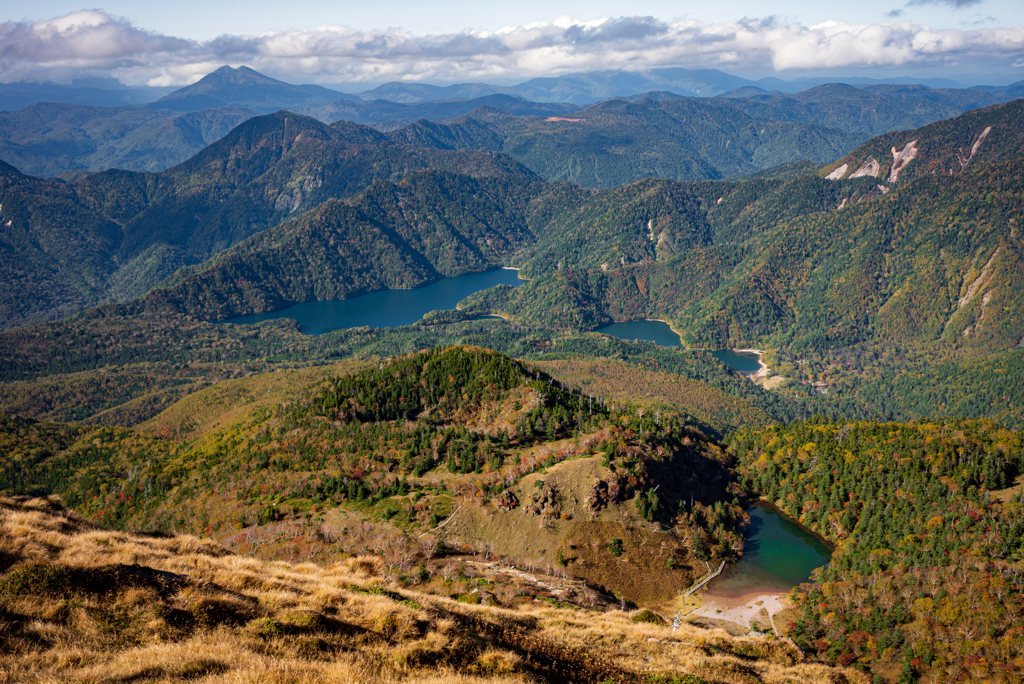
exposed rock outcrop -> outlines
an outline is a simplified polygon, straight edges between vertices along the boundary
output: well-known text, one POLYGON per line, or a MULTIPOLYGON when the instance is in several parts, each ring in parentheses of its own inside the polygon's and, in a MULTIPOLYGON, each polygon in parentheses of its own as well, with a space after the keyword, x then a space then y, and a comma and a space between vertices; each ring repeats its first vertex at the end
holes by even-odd
POLYGON ((976 154, 978 150, 989 134, 992 130, 992 126, 988 126, 977 136, 968 154, 964 154, 962 147, 957 156, 962 171, 966 167, 976 154))
POLYGON ((843 164, 835 169, 830 173, 826 177, 827 180, 838 180, 842 178, 848 169, 849 165, 847 164, 843 164))
POLYGON ((518 497, 510 490, 505 490, 498 498, 496 504, 499 509, 507 511, 510 511, 518 507, 520 504, 518 497))
POLYGON ((850 177, 851 179, 861 177, 868 176, 877 178, 877 177, 881 170, 881 166, 877 159, 872 158, 863 163, 850 177))
POLYGON ((887 181, 890 185, 895 183, 898 179, 901 170, 918 156, 917 140, 913 140, 906 144, 901 150, 897 151, 894 145, 891 149, 893 157, 893 161, 887 181))

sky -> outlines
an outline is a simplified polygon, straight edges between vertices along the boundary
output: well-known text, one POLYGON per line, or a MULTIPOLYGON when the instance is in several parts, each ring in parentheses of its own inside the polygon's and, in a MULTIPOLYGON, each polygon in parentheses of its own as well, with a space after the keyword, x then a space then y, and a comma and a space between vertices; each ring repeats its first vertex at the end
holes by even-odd
POLYGON ((175 86, 188 84, 222 65, 247 66, 290 82, 369 85, 395 80, 447 83, 477 81, 512 83, 535 77, 604 69, 638 70, 667 66, 716 69, 749 77, 773 76, 788 79, 811 75, 944 77, 972 82, 1006 83, 1024 79, 1024 0, 858 0, 853 2, 720 0, 713 2, 578 0, 525 0, 511 4, 463 0, 358 2, 235 0, 178 0, 162 3, 114 0, 90 8, 69 0, 40 0, 30 3, 0 0, 0 81, 51 80, 62 82, 89 76, 114 77, 129 85, 175 86))

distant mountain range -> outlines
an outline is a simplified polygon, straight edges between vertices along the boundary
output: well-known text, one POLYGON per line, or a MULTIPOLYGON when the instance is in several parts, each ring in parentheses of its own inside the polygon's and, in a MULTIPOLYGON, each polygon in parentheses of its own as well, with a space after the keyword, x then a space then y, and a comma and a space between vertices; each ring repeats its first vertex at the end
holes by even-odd
MULTIPOLYGON (((563 178, 600 188, 648 175, 685 180, 753 172, 804 157, 820 164, 843 155, 870 135, 917 127, 1024 94, 1024 85, 970 89, 932 88, 919 84, 818 85, 796 93, 769 92, 758 85, 785 87, 786 83, 770 79, 754 82, 714 70, 656 69, 640 73, 608 71, 532 80, 514 87, 467 84, 444 86, 391 83, 354 96, 314 85, 292 85, 266 76, 246 67, 222 67, 191 85, 141 105, 109 107, 80 104, 39 102, 13 112, 0 112, 0 159, 33 176, 58 176, 117 168, 140 171, 160 171, 182 162, 250 116, 286 109, 330 123, 341 120, 371 124, 383 131, 395 131, 414 122, 455 120, 484 108, 520 117, 516 131, 564 128, 528 118, 589 118, 589 123, 568 128, 585 129, 567 149, 546 150, 540 138, 508 143, 513 120, 503 119, 500 131, 490 132, 503 140, 482 145, 486 149, 505 150, 547 178, 563 178), (543 158, 573 157, 572 145, 588 147, 588 152, 614 160, 636 151, 608 150, 599 138, 589 137, 596 119, 607 120, 606 99, 662 101, 655 109, 672 108, 664 102, 683 98, 698 102, 694 107, 713 108, 725 127, 748 120, 773 124, 757 128, 765 133, 798 130, 781 124, 809 125, 787 143, 776 137, 768 147, 759 142, 747 161, 736 165, 725 158, 747 154, 732 146, 748 143, 721 141, 732 148, 722 155, 711 142, 703 155, 711 166, 701 171, 670 170, 655 158, 677 158, 670 151, 698 143, 681 139, 669 141, 635 169, 622 173, 605 169, 598 175, 543 166, 528 150, 535 142, 543 158)), ((80 90, 107 94, 93 100, 116 104, 154 98, 153 89, 103 89, 90 82, 74 88, 29 83, 38 95, 61 92, 70 100, 83 97, 80 90)), ((462 131, 463 143, 443 142, 441 146, 468 149, 481 143, 462 131)), ((607 138, 620 138, 637 125, 635 118, 607 138)), ((663 138, 666 133, 653 120, 643 124, 663 138)), ((686 153, 672 164, 686 166, 694 154, 686 153)), ((25 83, 0 86, 0 103, 5 88, 25 87, 25 83)), ((699 127, 692 122, 685 127, 691 136, 699 127)))
POLYGON ((141 107, 122 107, 114 108, 43 102, 12 112, 0 112, 0 158, 26 173, 43 177, 60 176, 70 172, 99 171, 114 168, 136 171, 160 171, 182 162, 225 135, 236 126, 256 114, 252 110, 230 107, 187 113, 141 107))
MULTIPOLYGON (((559 101, 583 105, 614 97, 627 97, 653 91, 663 91, 689 97, 714 97, 749 86, 765 92, 794 93, 818 86, 837 82, 867 88, 883 85, 898 85, 939 89, 965 89, 963 85, 946 79, 900 79, 882 80, 862 78, 805 78, 788 81, 776 78, 750 80, 712 69, 657 68, 639 71, 608 71, 567 74, 559 77, 537 78, 513 86, 499 86, 483 83, 456 84, 441 86, 413 83, 392 82, 357 94, 364 99, 384 99, 396 102, 411 103, 442 99, 471 99, 493 94, 518 96, 535 101, 559 101)), ((980 90, 1012 99, 1019 96, 1001 92, 1008 88, 1022 88, 1023 84, 1019 83, 1012 86, 979 86, 980 90)))
MULTIPOLYGON (((862 88, 830 83, 796 93, 770 92, 718 71, 654 70, 644 75, 610 72, 534 80, 521 85, 520 94, 488 93, 486 84, 442 87, 414 84, 388 84, 360 96, 386 96, 410 101, 365 100, 317 86, 296 86, 272 79, 247 68, 222 67, 194 84, 142 106, 105 108, 71 104, 38 103, 14 112, 0 114, 0 158, 30 175, 55 176, 116 168, 140 171, 161 171, 185 160, 247 118, 259 113, 287 109, 330 123, 342 120, 371 124, 383 131, 396 131, 417 121, 447 122, 463 127, 454 140, 428 142, 443 148, 505 150, 548 179, 561 178, 600 188, 648 175, 686 180, 754 173, 774 165, 806 158, 821 164, 843 155, 869 135, 917 127, 1007 99, 1021 86, 984 90, 931 88, 921 85, 869 85, 862 88), (696 111, 714 111, 720 127, 762 121, 758 135, 776 136, 769 142, 740 142, 748 133, 716 143, 664 137, 679 121, 664 128, 654 121, 613 121, 606 115, 615 108, 605 102, 587 106, 569 102, 537 102, 557 92, 570 100, 585 91, 591 96, 619 92, 615 99, 638 103, 645 100, 662 104, 643 106, 648 112, 683 107, 665 102, 686 99, 696 111), (663 143, 640 163, 625 161, 630 170, 616 171, 615 165, 634 154, 638 147, 608 146, 640 125, 663 143), (489 142, 481 142, 458 119, 483 109, 476 122, 490 121, 489 142), (606 157, 612 165, 595 174, 575 162, 584 146, 592 160, 606 157), (695 155, 680 148, 704 145, 705 168, 687 170, 695 155), (569 136, 558 149, 546 149, 543 138, 555 129, 569 136), (584 118, 589 122, 574 126, 543 121, 552 118, 584 118), (672 87, 681 83, 689 87, 621 95, 643 87, 672 87), (593 138, 598 118, 608 126, 625 125, 593 138), (693 97, 692 93, 710 94, 736 85, 715 98, 693 97), (500 111, 520 119, 503 118, 498 129, 495 112, 500 111), (474 95, 466 99, 449 99, 459 95, 474 95), (661 159, 672 159, 669 169, 661 159)), ((693 120, 674 134, 698 135, 699 125, 693 120)), ((413 130, 405 136, 424 136, 424 130, 413 130)), ((638 106, 617 111, 639 111, 638 106)))
POLYGON ((101 107, 120 107, 145 104, 156 100, 175 89, 167 87, 127 87, 112 79, 86 79, 67 84, 22 82, 0 83, 0 111, 15 111, 39 102, 65 103, 101 107))
POLYGON ((0 83, 0 111, 13 111, 38 102, 57 102, 96 106, 115 106, 142 105, 182 112, 229 106, 251 109, 259 113, 326 107, 336 102, 370 102, 380 100, 401 104, 477 99, 497 95, 505 95, 534 102, 557 102, 583 106, 614 97, 629 97, 657 91, 688 97, 734 96, 739 89, 752 88, 747 94, 792 94, 832 83, 842 83, 870 91, 888 87, 893 93, 902 87, 909 90, 973 90, 990 94, 1005 101, 1024 96, 1024 81, 1005 86, 983 85, 967 87, 947 79, 804 78, 787 81, 777 78, 747 79, 712 69, 657 68, 639 71, 614 70, 568 74, 556 77, 536 78, 514 85, 506 86, 483 83, 464 83, 441 86, 421 83, 389 82, 366 91, 350 93, 317 85, 294 85, 269 77, 244 66, 236 68, 223 66, 193 84, 179 89, 122 86, 111 79, 94 79, 65 85, 50 83, 0 83))
MULTIPOLYGON (((336 298, 381 288, 422 284, 438 277, 501 265, 514 256, 538 278, 532 298, 488 303, 501 312, 545 320, 547 326, 585 329, 610 318, 633 317, 625 302, 648 318, 670 310, 686 318, 696 340, 725 344, 724 330, 743 329, 748 297, 773 315, 742 335, 748 340, 809 317, 833 320, 811 309, 822 305, 811 290, 789 291, 787 272, 803 273, 817 257, 769 268, 758 260, 784 241, 787 254, 798 253, 801 231, 812 231, 822 250, 829 229, 852 235, 869 228, 889 206, 922 236, 939 231, 929 245, 966 239, 963 231, 947 235, 947 221, 990 222, 985 197, 1011 191, 1024 148, 1022 104, 996 105, 914 131, 891 132, 856 146, 864 136, 803 123, 764 123, 726 106, 727 100, 683 98, 632 102, 614 99, 583 111, 585 120, 551 121, 484 108, 452 124, 422 122, 388 133, 345 121, 329 125, 284 111, 250 119, 184 163, 156 175, 112 170, 67 183, 24 176, 8 165, 0 169, 0 233, 5 247, 0 269, 6 287, 0 313, 8 328, 59 317, 100 302, 133 299, 161 283, 168 288, 148 304, 211 318, 271 310, 289 302, 336 298), (793 165, 778 179, 689 184, 641 179, 655 171, 701 181, 764 165, 792 148, 843 158, 818 168, 793 165), (634 275, 677 294, 631 290, 634 275), (568 183, 546 183, 541 179, 582 181, 610 189, 599 192, 568 183), (743 241, 761 235, 762 249, 747 254, 743 241), (543 301, 550 311, 576 311, 567 319, 534 309, 543 301), (848 155, 828 151, 840 142, 856 149, 848 155), (732 323, 710 312, 735 311, 732 323), (715 272, 718 280, 688 281, 715 272), (565 268, 578 275, 560 281, 565 268), (881 199, 893 191, 897 204, 881 199)), ((960 330, 996 324, 983 339, 1020 337, 1019 326, 992 309, 953 310, 944 301, 935 304, 960 330)), ((921 315, 915 288, 886 275, 894 290, 871 300, 889 302, 874 324, 893 326, 921 315)), ((926 282, 933 259, 884 227, 870 228, 871 240, 898 240, 906 283, 926 282)), ((859 282, 876 283, 875 261, 861 263, 856 240, 849 254, 826 256, 859 282)), ((981 270, 1000 231, 987 235, 948 268, 981 270)), ((1001 211, 1016 241, 1017 210, 1003 201, 1001 211)), ((1013 250, 1007 246, 993 263, 1009 275, 1013 250)), ((845 335, 864 328, 864 320, 835 320, 845 335)), ((999 298, 1012 298, 1017 278, 1000 279, 999 298)))
POLYGON ((465 117, 446 123, 419 122, 391 133, 392 138, 439 149, 487 149, 507 153, 548 181, 567 181, 593 188, 615 187, 648 177, 687 181, 711 180, 752 172, 808 158, 818 164, 834 160, 871 136, 802 122, 781 122, 756 119, 735 108, 729 100, 680 98, 629 102, 618 99, 605 101, 566 117, 518 117, 485 106, 465 117))
POLYGON ((338 101, 322 107, 298 108, 292 110, 329 123, 341 120, 363 123, 395 122, 388 129, 396 128, 419 120, 440 121, 461 117, 483 106, 495 108, 517 116, 568 116, 584 107, 566 102, 534 102, 521 97, 502 94, 492 94, 469 99, 434 100, 408 104, 381 100, 364 102, 338 101))

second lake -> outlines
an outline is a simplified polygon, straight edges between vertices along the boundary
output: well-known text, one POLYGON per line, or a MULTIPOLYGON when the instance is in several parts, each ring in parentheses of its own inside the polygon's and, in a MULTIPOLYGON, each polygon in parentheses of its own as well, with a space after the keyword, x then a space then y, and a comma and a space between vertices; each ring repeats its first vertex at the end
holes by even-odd
POLYGON ((660 346, 671 347, 681 346, 680 338, 666 322, 651 320, 641 320, 639 321, 617 322, 597 330, 597 332, 625 340, 638 340, 654 342, 660 346))
MULTIPOLYGON (((667 323, 655 320, 638 320, 640 321, 617 322, 595 331, 625 340, 636 340, 649 341, 664 347, 677 347, 681 346, 680 338, 667 323)), ((757 372, 760 368, 757 354, 750 352, 740 352, 730 349, 708 351, 709 353, 729 367, 742 373, 750 373, 757 372)))

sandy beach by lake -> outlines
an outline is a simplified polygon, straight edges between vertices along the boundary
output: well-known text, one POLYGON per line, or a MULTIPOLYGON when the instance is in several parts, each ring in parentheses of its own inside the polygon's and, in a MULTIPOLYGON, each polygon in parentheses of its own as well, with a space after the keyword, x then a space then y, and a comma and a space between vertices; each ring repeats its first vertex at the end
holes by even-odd
POLYGON ((711 594, 701 596, 704 604, 686 617, 690 619, 698 617, 729 621, 750 629, 756 621, 763 632, 770 627, 778 634, 780 634, 771 617, 789 607, 788 596, 783 593, 754 593, 737 597, 718 596, 711 594), (762 612, 767 613, 767 621, 762 612))

